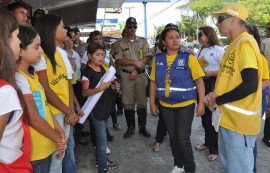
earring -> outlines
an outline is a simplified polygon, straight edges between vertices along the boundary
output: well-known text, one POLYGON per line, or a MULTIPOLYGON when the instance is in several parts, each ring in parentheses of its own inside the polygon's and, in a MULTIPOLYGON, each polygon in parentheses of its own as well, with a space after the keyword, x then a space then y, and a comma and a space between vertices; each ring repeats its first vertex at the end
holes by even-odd
POLYGON ((167 49, 166 48, 166 45, 164 44, 163 50, 167 49))

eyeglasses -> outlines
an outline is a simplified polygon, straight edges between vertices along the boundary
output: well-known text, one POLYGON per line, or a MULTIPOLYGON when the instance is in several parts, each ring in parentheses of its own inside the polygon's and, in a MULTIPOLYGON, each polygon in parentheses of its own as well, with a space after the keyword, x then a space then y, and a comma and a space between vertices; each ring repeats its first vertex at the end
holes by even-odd
POLYGON ((132 26, 132 25, 127 27, 130 29, 133 29, 131 28, 137 29, 137 26, 136 25, 132 26))
POLYGON ((223 16, 219 16, 217 19, 217 23, 221 24, 225 19, 230 18, 233 16, 227 15, 223 16))
POLYGON ((203 36, 205 34, 201 32, 199 32, 198 35, 199 38, 203 36))

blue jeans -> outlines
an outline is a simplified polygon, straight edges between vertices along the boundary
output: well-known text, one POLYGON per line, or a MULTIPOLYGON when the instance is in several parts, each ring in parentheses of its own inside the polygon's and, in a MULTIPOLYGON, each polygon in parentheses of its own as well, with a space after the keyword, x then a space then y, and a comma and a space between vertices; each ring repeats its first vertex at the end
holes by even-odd
POLYGON ((73 129, 73 127, 70 127, 70 131, 68 139, 67 149, 66 149, 64 158, 62 163, 63 173, 76 173, 75 157, 74 153, 75 143, 73 129))
MULTIPOLYGON (((58 153, 57 149, 52 155, 52 160, 50 169, 50 173, 62 173, 62 161, 64 157, 65 154, 63 154, 61 158, 57 159, 56 156, 58 153)), ((64 122, 65 114, 57 114, 55 115, 54 115, 56 119, 59 124, 64 130, 66 136, 69 137, 70 127, 70 125, 65 125, 64 127, 64 122)))
POLYGON ((49 173, 52 159, 52 155, 51 155, 46 158, 40 160, 32 161, 31 160, 31 164, 33 168, 33 173, 49 173))
POLYGON ((107 135, 106 130, 107 124, 107 120, 103 120, 101 121, 94 118, 96 117, 92 116, 92 121, 95 129, 96 139, 96 157, 99 171, 103 170, 107 168, 107 157, 106 153, 107 145, 107 135))
MULTIPOLYGON (((265 112, 267 107, 267 96, 262 96, 262 117, 265 112)), ((254 173, 258 172, 257 171, 256 168, 256 164, 257 150, 257 143, 255 143, 254 152, 254 170, 253 168, 254 173)))
POLYGON ((265 112, 267 107, 268 102, 267 97, 267 96, 263 96, 262 99, 262 117, 265 112))
POLYGON ((221 126, 219 131, 220 137, 220 159, 221 163, 225 168, 226 173, 253 173, 254 163, 254 149, 256 141, 256 135, 243 135, 232 131, 222 127, 221 126))

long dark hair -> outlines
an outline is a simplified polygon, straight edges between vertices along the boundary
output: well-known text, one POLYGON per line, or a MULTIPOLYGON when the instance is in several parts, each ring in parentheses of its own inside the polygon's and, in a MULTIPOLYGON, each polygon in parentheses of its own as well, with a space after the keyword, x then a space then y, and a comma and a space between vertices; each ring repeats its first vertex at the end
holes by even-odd
POLYGON ((39 17, 35 22, 34 28, 36 29, 40 36, 41 40, 41 47, 42 47, 44 52, 48 57, 52 65, 53 69, 53 73, 57 72, 56 71, 56 61, 54 55, 55 57, 56 48, 55 39, 57 26, 59 25, 62 20, 61 17, 58 16, 53 14, 46 14, 44 15, 39 17))
POLYGON ((12 50, 10 46, 10 42, 9 41, 13 32, 17 29, 18 29, 18 24, 17 20, 14 15, 10 12, 4 9, 1 9, 0 12, 0 79, 2 79, 6 81, 12 85, 14 87, 18 94, 24 112, 23 117, 25 122, 27 122, 29 118, 28 111, 24 98, 21 91, 20 90, 17 86, 15 78, 16 66, 15 58, 12 50))
POLYGON ((260 49, 261 41, 260 36, 258 30, 256 26, 251 24, 247 24, 246 27, 246 28, 248 32, 248 33, 252 35, 256 41, 260 49))
POLYGON ((38 35, 37 31, 31 28, 26 26, 20 25, 19 27, 19 31, 18 38, 19 38, 21 42, 20 47, 21 49, 25 49, 28 45, 30 45, 37 36, 38 35))
POLYGON ((202 26, 204 27, 200 27, 199 30, 203 32, 204 35, 208 38, 208 42, 209 46, 220 45, 219 42, 218 38, 215 31, 212 27, 208 26, 202 26))
MULTIPOLYGON (((32 28, 26 26, 20 25, 19 28, 19 32, 18 37, 21 41, 20 48, 22 49, 26 49, 28 45, 30 45, 33 41, 38 35, 37 31, 32 28)), ((31 66, 29 66, 28 70, 30 74, 34 74, 34 68, 31 66)), ((20 63, 21 59, 21 56, 17 61, 17 63, 20 63)))

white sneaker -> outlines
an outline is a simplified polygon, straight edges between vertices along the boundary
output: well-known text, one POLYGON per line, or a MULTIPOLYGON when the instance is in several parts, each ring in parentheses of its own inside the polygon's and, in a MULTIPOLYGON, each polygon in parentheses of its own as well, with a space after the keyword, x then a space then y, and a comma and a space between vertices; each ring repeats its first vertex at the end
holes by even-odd
POLYGON ((108 156, 111 152, 109 148, 107 146, 106 153, 108 156))
POLYGON ((168 173, 184 173, 184 169, 182 168, 177 167, 179 166, 174 166, 173 169, 168 173))

